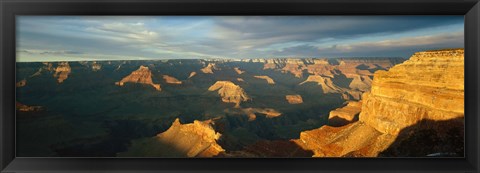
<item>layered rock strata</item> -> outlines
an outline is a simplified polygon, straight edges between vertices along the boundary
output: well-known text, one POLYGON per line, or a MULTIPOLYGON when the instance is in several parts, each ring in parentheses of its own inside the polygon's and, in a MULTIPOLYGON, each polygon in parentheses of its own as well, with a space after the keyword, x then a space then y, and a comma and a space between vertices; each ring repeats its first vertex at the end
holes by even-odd
POLYGON ((68 62, 59 62, 57 67, 55 69, 55 74, 54 72, 53 76, 58 79, 57 80, 58 83, 63 83, 63 81, 67 79, 69 74, 71 73, 71 68, 68 62))
POLYGON ((208 90, 210 91, 214 91, 218 90, 218 93, 221 97, 223 102, 230 103, 235 103, 235 107, 239 107, 241 102, 246 101, 250 99, 249 97, 241 87, 229 81, 218 81, 211 86, 210 86, 208 90))
POLYGON ((150 85, 156 89, 157 91, 161 91, 161 89, 160 84, 157 84, 153 83, 152 78, 152 74, 148 67, 142 65, 138 69, 134 71, 129 75, 125 77, 120 81, 115 83, 115 84, 120 86, 124 86, 125 83, 138 83, 143 84, 150 85))
MULTIPOLYGON (((441 150, 464 147, 462 142, 458 145, 443 141, 452 141, 447 137, 458 136, 463 136, 463 125, 457 124, 463 124, 464 110, 464 49, 450 49, 446 50, 427 51, 415 53, 410 59, 385 71, 377 71, 374 76, 371 91, 363 96, 361 109, 359 117, 359 121, 339 127, 324 126, 318 129, 302 132, 299 139, 293 141, 306 150, 312 150, 317 157, 362 156, 374 157, 386 150, 390 151, 394 147, 401 148, 406 141, 424 144, 405 149, 426 152, 449 152, 441 150), (420 137, 416 134, 431 134, 439 139, 423 142, 427 136, 420 137), (434 122, 452 122, 442 123, 441 127, 434 122)), ((423 152, 424 156, 428 154, 423 152)))

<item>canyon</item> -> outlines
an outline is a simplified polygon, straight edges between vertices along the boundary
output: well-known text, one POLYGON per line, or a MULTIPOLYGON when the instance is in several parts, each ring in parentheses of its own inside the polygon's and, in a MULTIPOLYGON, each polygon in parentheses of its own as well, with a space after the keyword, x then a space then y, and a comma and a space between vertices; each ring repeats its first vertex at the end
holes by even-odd
POLYGON ((211 59, 144 61, 107 61, 19 63, 17 108, 20 115, 32 114, 37 116, 20 116, 20 125, 27 128, 19 131, 25 138, 20 139, 19 156, 26 156, 72 156, 106 156, 129 157, 133 156, 172 157, 377 157, 421 155, 456 152, 451 149, 453 144, 422 143, 422 136, 434 136, 431 141, 445 141, 461 133, 463 113, 463 50, 447 50, 418 52, 408 60, 400 58, 298 58, 248 59, 211 59), (421 152, 407 151, 402 146, 420 145, 434 148, 417 147, 421 152), (30 138, 44 138, 45 143, 34 146, 30 138), (60 128, 62 135, 53 136, 49 133, 60 128), (20 103, 39 106, 38 111, 20 103))
MULTIPOLYGON (((428 51, 415 53, 410 59, 385 71, 382 70, 375 72, 370 92, 365 93, 362 99, 361 110, 358 110, 359 103, 349 104, 345 107, 332 111, 330 115, 340 117, 350 122, 355 114, 359 114, 358 121, 337 127, 327 126, 312 130, 302 132, 299 139, 292 140, 304 149, 314 151, 314 157, 375 157, 381 155, 384 150, 401 150, 400 144, 426 132, 434 133, 438 140, 449 140, 448 137, 455 136, 463 136, 464 98, 464 49, 459 49, 428 51), (434 122, 449 121, 449 123, 438 123, 443 125, 442 127, 434 122)), ((422 151, 426 153, 416 153, 426 155, 434 153, 453 152, 441 150, 447 148, 454 151, 464 146, 435 143, 434 149, 422 151)), ((431 146, 407 146, 423 148, 431 146)), ((400 155, 409 153, 395 153, 400 155)), ((422 141, 412 141, 418 143, 422 141)), ((464 153, 456 153, 462 155, 464 153)))

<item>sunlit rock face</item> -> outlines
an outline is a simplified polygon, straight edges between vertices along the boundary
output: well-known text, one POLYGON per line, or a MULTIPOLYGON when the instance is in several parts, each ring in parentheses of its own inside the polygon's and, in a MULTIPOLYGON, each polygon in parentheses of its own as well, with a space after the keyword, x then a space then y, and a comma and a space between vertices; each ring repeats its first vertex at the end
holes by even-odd
POLYGON ((275 84, 274 80, 268 76, 254 76, 255 78, 262 79, 267 80, 265 81, 269 84, 273 84, 271 85, 275 84))
POLYGON ((59 62, 57 67, 55 69, 55 73, 52 75, 56 78, 57 78, 58 83, 61 83, 68 78, 68 76, 71 72, 71 68, 68 62, 59 62))
POLYGON ((303 103, 303 97, 302 99, 301 95, 286 95, 286 100, 287 100, 289 104, 299 104, 303 103))
POLYGON ((248 116, 248 120, 251 121, 255 120, 257 117, 257 115, 262 115, 266 117, 267 118, 271 118, 278 117, 282 115, 282 113, 272 108, 237 108, 233 109, 227 109, 223 111, 230 114, 241 115, 246 115, 248 116))
POLYGON ((193 123, 187 124, 181 124, 178 118, 173 122, 171 127, 166 131, 157 135, 156 139, 164 144, 169 145, 174 147, 177 152, 182 153, 188 157, 212 157, 217 155, 220 153, 225 151, 221 146, 217 144, 217 140, 221 137, 221 134, 216 132, 211 125, 215 122, 210 120, 204 121, 199 121, 195 120, 193 123))
POLYGON ((346 106, 330 111, 328 125, 333 126, 342 126, 353 122, 358 119, 358 114, 359 114, 361 110, 362 104, 361 102, 354 101, 350 101, 346 106))
POLYGON ((241 102, 246 101, 250 99, 249 97, 241 87, 229 81, 217 81, 216 83, 209 87, 208 91, 214 91, 218 90, 218 93, 221 97, 223 102, 230 103, 235 103, 235 107, 239 107, 241 102))
POLYGON ((30 106, 22 104, 23 103, 16 102, 16 110, 23 112, 28 112, 39 111, 43 109, 41 106, 30 106))
POLYGON ((95 62, 95 60, 92 64, 91 69, 92 67, 92 71, 97 71, 101 70, 102 65, 98 63, 95 62))
POLYGON ((161 91, 161 89, 160 84, 154 84, 152 80, 152 74, 148 67, 142 65, 138 69, 134 71, 129 75, 123 78, 121 81, 115 83, 117 84, 115 85, 124 86, 125 83, 137 83, 150 85, 156 89, 156 90, 161 91))
POLYGON ((242 70, 238 67, 235 67, 234 69, 236 73, 240 75, 241 74, 245 73, 246 72, 242 70))
POLYGON ((22 80, 16 83, 16 87, 22 87, 26 85, 27 84, 27 80, 25 79, 22 80))
POLYGON ((335 93, 342 92, 342 89, 338 86, 333 83, 331 78, 319 76, 320 75, 310 75, 305 81, 299 84, 300 85, 304 84, 308 82, 312 82, 316 83, 320 86, 321 86, 323 93, 335 93))
POLYGON ((416 53, 408 60, 403 63, 392 68, 388 71, 377 71, 375 75, 370 93, 365 94, 360 120, 368 124, 381 132, 396 135, 401 129, 414 124, 423 119, 436 120, 447 120, 464 116, 464 53, 463 49, 457 49, 455 50, 434 51, 420 52, 416 53))
POLYGON ((191 72, 188 78, 190 78, 194 77, 197 73, 195 72, 191 72))
MULTIPOLYGON (((425 156, 434 152, 444 152, 459 151, 463 154, 464 83, 464 49, 451 49, 449 50, 440 50, 415 53, 409 60, 393 67, 387 71, 377 71, 374 75, 371 91, 363 95, 359 121, 338 127, 325 126, 313 130, 301 132, 300 139, 292 140, 304 149, 313 151, 315 157, 365 157, 388 156, 393 153, 400 155, 405 154, 421 154, 425 156), (452 144, 451 140, 458 141, 452 144), (431 135, 436 137, 430 139, 431 135)), ((332 111, 335 117, 341 114, 332 111)))
POLYGON ((214 72, 214 70, 219 70, 219 69, 216 65, 215 63, 210 63, 205 67, 200 70, 204 73, 211 74, 215 73, 214 72))
POLYGON ((163 75, 163 79, 164 79, 166 83, 171 84, 175 84, 179 85, 177 84, 182 84, 182 81, 180 81, 177 79, 171 76, 167 75, 163 75))

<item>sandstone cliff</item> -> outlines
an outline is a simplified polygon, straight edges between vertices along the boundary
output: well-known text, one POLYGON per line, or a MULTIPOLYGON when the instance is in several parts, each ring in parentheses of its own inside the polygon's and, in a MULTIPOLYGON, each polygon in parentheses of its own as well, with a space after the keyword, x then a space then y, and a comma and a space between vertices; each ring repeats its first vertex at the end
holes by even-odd
POLYGON ((190 78, 194 77, 197 73, 195 72, 191 72, 188 78, 190 78))
POLYGON ((213 74, 213 70, 219 70, 219 68, 217 68, 216 64, 212 63, 209 63, 207 66, 201 69, 202 72, 205 73, 213 74))
POLYGON ((361 102, 351 101, 349 102, 348 102, 346 106, 331 111, 329 115, 328 125, 333 126, 342 126, 353 122, 357 120, 358 120, 358 116, 361 110, 362 104, 361 102))
POLYGON ((286 100, 287 100, 289 104, 299 104, 303 103, 303 99, 302 99, 301 95, 286 95, 286 100))
POLYGON ((55 73, 52 75, 56 78, 57 78, 58 83, 61 83, 68 78, 68 76, 71 72, 71 68, 68 62, 59 62, 57 67, 55 69, 55 73))
POLYGON ((256 78, 262 79, 266 80, 268 84, 275 84, 274 80, 268 76, 253 76, 256 78))
POLYGON ((313 151, 315 156, 319 157, 332 156, 336 157, 341 156, 378 156, 385 151, 404 151, 403 155, 409 150, 419 151, 424 157, 431 152, 448 152, 454 149, 463 152, 463 142, 451 144, 449 137, 456 136, 455 140, 462 139, 463 134, 464 100, 464 49, 455 49, 420 52, 416 53, 407 61, 393 67, 387 71, 377 71, 374 75, 371 92, 364 94, 358 122, 339 127, 324 126, 318 129, 302 132, 299 139, 293 141, 304 149, 313 151), (431 136, 435 136, 434 140, 422 141, 431 136), (439 124, 434 122, 446 122, 439 124))
POLYGON ((157 135, 156 138, 159 141, 167 145, 173 146, 177 152, 182 153, 188 157, 212 157, 217 155, 220 153, 225 151, 221 146, 217 144, 217 140, 220 138, 221 134, 216 132, 211 125, 214 122, 210 120, 204 121, 199 121, 195 120, 193 123, 187 124, 181 124, 178 118, 173 122, 171 127, 166 131, 157 135))
POLYGON ((229 81, 217 81, 216 83, 209 87, 208 91, 214 91, 218 90, 218 93, 221 97, 223 102, 230 103, 235 103, 235 107, 239 107, 241 102, 246 101, 250 99, 249 97, 241 87, 229 81))
POLYGON ((154 84, 152 80, 152 74, 148 67, 144 66, 140 66, 139 69, 138 69, 134 71, 129 75, 125 77, 120 81, 115 83, 117 85, 122 86, 126 83, 137 83, 150 85, 156 89, 156 90, 161 91, 161 89, 160 84, 154 84))
POLYGON ((180 81, 177 79, 171 76, 165 75, 163 75, 163 79, 164 79, 166 83, 171 84, 182 84, 182 81, 180 81))
POLYGON ((238 67, 235 67, 234 69, 236 73, 240 75, 241 74, 245 73, 246 72, 242 70, 238 67))

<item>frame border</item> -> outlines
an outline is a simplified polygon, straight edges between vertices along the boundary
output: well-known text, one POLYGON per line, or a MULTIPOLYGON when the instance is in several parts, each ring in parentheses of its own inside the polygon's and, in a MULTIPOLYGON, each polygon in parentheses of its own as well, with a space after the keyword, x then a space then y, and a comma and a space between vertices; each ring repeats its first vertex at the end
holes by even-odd
POLYGON ((480 3, 476 0, 349 0, 301 0, 297 1, 289 0, 232 0, 228 2, 220 0, 197 1, 193 0, 142 0, 138 1, 130 0, 71 0, 67 1, 55 0, 0 0, 0 36, 1 40, 0 53, 0 164, 0 172, 110 172, 114 171, 123 172, 273 172, 380 172, 479 172, 479 136, 478 100, 480 96, 478 92, 480 77, 478 69, 480 54, 480 3), (213 158, 195 159, 137 158, 15 158, 15 55, 16 51, 15 34, 15 15, 465 15, 465 87, 465 158, 322 158, 314 159, 297 158, 293 159, 283 158, 255 159, 229 158, 217 159, 213 158))

